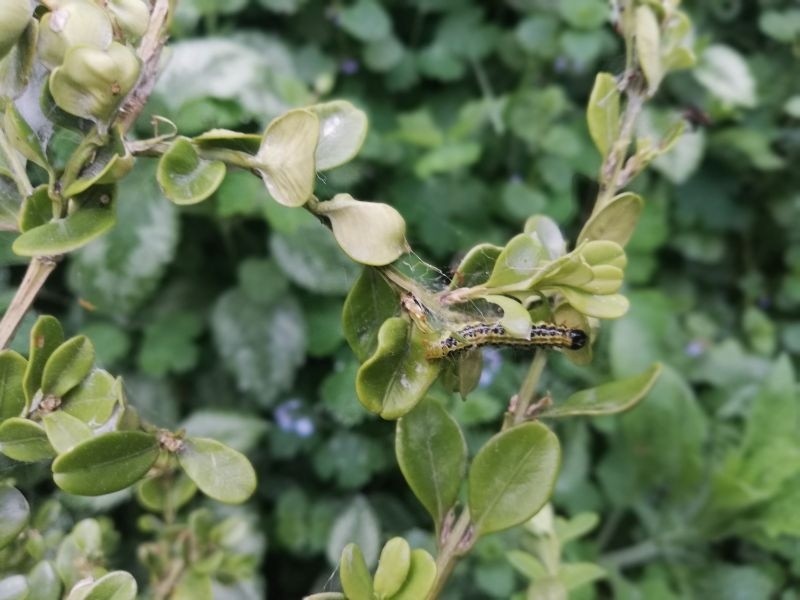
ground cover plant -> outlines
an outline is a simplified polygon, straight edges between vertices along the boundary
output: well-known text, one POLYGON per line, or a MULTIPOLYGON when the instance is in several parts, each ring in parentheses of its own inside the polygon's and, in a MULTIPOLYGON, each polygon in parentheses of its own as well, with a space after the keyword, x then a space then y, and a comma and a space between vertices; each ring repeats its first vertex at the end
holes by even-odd
POLYGON ((461 0, 326 3, 298 0, 219 3, 118 1, 4 2, 0 43, 3 108, 0 173, 5 279, 0 409, 0 596, 11 598, 343 598, 748 597, 794 597, 797 584, 798 416, 793 354, 798 348, 797 180, 790 166, 797 153, 797 10, 775 2, 629 2, 518 0, 486 4, 461 0))

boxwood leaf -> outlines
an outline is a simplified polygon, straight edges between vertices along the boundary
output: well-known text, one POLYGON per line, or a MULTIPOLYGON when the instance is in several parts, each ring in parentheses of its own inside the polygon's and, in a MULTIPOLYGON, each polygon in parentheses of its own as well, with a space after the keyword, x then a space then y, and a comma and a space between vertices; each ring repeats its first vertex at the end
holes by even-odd
POLYGON ((92 437, 92 432, 88 425, 82 421, 64 412, 59 410, 44 416, 42 420, 48 439, 55 450, 60 454, 68 451, 80 443, 92 437))
POLYGON ((586 222, 578 238, 578 244, 588 241, 603 240, 615 242, 621 246, 625 246, 632 236, 644 206, 644 202, 640 196, 629 192, 625 192, 613 198, 609 203, 605 205, 586 222))
POLYGON ((641 374, 601 385, 594 388, 582 390, 573 394, 562 403, 554 404, 542 411, 539 416, 543 418, 553 418, 586 415, 606 415, 625 411, 636 405, 650 390, 655 383, 661 371, 661 364, 655 363, 648 370, 641 374))
POLYGON ((585 315, 602 319, 615 319, 624 315, 627 311, 630 305, 628 299, 620 294, 604 295, 597 295, 588 293, 568 287, 557 287, 564 296, 570 305, 585 315))
POLYGON ((25 577, 21 575, 11 575, 0 580, 0 597, 4 600, 25 600, 28 598, 30 589, 27 581, 25 577))
POLYGON ((21 416, 26 406, 26 398, 23 386, 23 380, 28 362, 19 354, 11 350, 3 350, 0 354, 0 422, 8 418, 21 416))
POLYGON ((390 600, 416 600, 420 598, 426 598, 431 589, 436 578, 437 570, 435 561, 431 555, 426 551, 422 549, 416 549, 411 552, 410 566, 407 578, 403 585, 396 595, 392 596, 390 600))
POLYGON ((111 132, 111 139, 106 145, 97 149, 93 160, 81 170, 79 177, 66 188, 62 194, 66 197, 72 197, 82 193, 97 184, 109 184, 120 180, 132 170, 136 160, 125 145, 119 128, 114 128, 111 132))
POLYGON ((56 219, 22 233, 13 243, 12 250, 19 256, 49 256, 60 255, 82 247, 103 234, 115 225, 116 220, 112 205, 112 189, 107 186, 98 186, 88 190, 92 197, 87 199, 79 209, 64 218, 56 219))
POLYGON ((636 7, 635 17, 636 21, 635 28, 635 41, 639 64, 647 81, 650 95, 655 93, 663 77, 663 69, 661 57, 661 37, 659 24, 656 15, 648 5, 636 7))
POLYGON ((28 356, 28 367, 25 371, 25 377, 22 382, 25 387, 25 395, 29 403, 42 384, 42 374, 44 367, 54 350, 64 342, 64 331, 56 318, 48 315, 43 315, 36 320, 31 329, 31 335, 30 350, 28 356))
POLYGON ((307 110, 298 109, 289 112, 273 120, 266 129, 260 149, 256 157, 261 163, 260 173, 268 190, 274 199, 281 204, 292 207, 302 206, 313 193, 316 175, 315 155, 320 133, 319 119, 314 113, 307 110))
POLYGON ((69 48, 66 52, 63 63, 52 71, 49 81, 49 89, 57 105, 68 113, 84 118, 105 123, 109 120, 119 105, 138 80, 140 69, 140 62, 135 52, 126 46, 113 41, 107 49, 78 44, 69 48))
POLYGON ((540 242, 527 234, 519 234, 510 240, 495 261, 491 275, 484 285, 488 287, 496 287, 512 285, 524 282, 533 276, 541 261, 546 258, 546 250, 540 242))
POLYGON ((492 272, 496 263, 498 256, 503 252, 503 247, 485 243, 473 247, 461 261, 454 274, 451 282, 449 286, 452 289, 460 287, 469 287, 481 284, 486 280, 487 274, 492 272))
POLYGON ((93 242, 70 257, 68 268, 68 284, 73 291, 89 301, 101 311, 118 316, 130 314, 150 297, 167 267, 174 258, 178 241, 178 211, 173 203, 166 202, 155 178, 156 161, 152 159, 137 158, 136 165, 121 188, 116 207, 118 224, 109 234, 93 242))
POLYGON ((376 348, 379 328, 384 321, 397 313, 400 305, 398 295, 391 287, 377 269, 365 267, 351 289, 345 301, 342 316, 342 326, 346 340, 357 357, 362 362, 372 355, 376 348))
POLYGON ((61 407, 61 411, 79 419, 91 427, 96 427, 108 421, 117 402, 117 390, 115 386, 115 378, 107 371, 96 369, 89 373, 83 381, 64 396, 61 407))
POLYGON ((27 419, 14 417, 4 421, 0 426, 0 452, 13 459, 23 462, 34 462, 49 459, 55 456, 55 452, 48 440, 44 429, 39 424, 27 419))
POLYGON ((62 584, 57 572, 52 563, 43 559, 28 573, 28 581, 31 591, 26 600, 61 600, 62 596, 62 584))
POLYGON ((48 223, 52 219, 53 215, 52 201, 50 198, 47 185, 43 184, 34 189, 33 193, 24 200, 19 215, 19 228, 21 232, 25 232, 48 223))
POLYGON ((19 217, 22 198, 13 179, 0 169, 0 231, 17 231, 19 228, 19 217))
POLYGON ((148 477, 137 484, 136 489, 136 497, 140 504, 149 510, 160 513, 167 509, 172 510, 178 510, 193 498, 197 490, 197 486, 183 471, 176 473, 168 472, 163 476, 148 477))
POLYGON ((380 524, 376 515, 369 502, 362 496, 356 496, 345 509, 340 511, 329 533, 326 549, 326 556, 333 565, 339 560, 348 543, 353 542, 358 546, 359 552, 363 552, 363 559, 369 569, 377 562, 380 546, 380 524))
POLYGON ((333 233, 340 246, 350 258, 363 264, 375 266, 382 266, 392 262, 410 250, 405 238, 406 226, 404 219, 397 210, 387 204, 358 201, 348 194, 337 194, 332 200, 318 203, 316 211, 329 219, 333 233))
POLYGON ((14 148, 19 152, 27 159, 47 170, 51 172, 51 168, 48 162, 39 139, 37 135, 19 112, 13 103, 9 102, 6 106, 4 118, 4 126, 6 134, 9 138, 14 148))
POLYGON ((467 449, 465 439, 458 424, 441 405, 430 399, 425 399, 397 422, 395 449, 399 466, 410 488, 431 515, 438 531, 446 514, 456 501, 466 468, 467 449))
POLYGON ((325 228, 314 222, 310 222, 299 227, 291 233, 274 233, 270 238, 270 249, 275 260, 281 269, 291 281, 307 290, 322 294, 345 295, 358 274, 359 267, 341 251, 336 241, 325 228))
POLYGON ((93 583, 91 585, 82 600, 136 600, 137 586, 136 581, 131 574, 123 571, 114 571, 106 574, 93 583))
POLYGON ((103 434, 83 442, 58 457, 53 463, 52 467, 55 483, 62 489, 71 494, 91 496, 106 494, 126 488, 141 478, 152 466, 159 454, 159 445, 155 435, 137 431, 118 431, 103 434))
POLYGON ((615 77, 608 73, 602 72, 597 74, 587 107, 587 121, 590 134, 601 155, 606 156, 619 136, 620 122, 620 95, 615 77))
POLYGON ((440 369, 440 363, 426 360, 422 335, 417 328, 411 327, 407 321, 398 317, 385 320, 378 333, 378 344, 375 354, 363 363, 357 374, 356 389, 359 399, 366 408, 386 419, 397 419, 413 409, 436 378, 440 369))
POLYGON ((541 423, 530 422, 522 424, 495 435, 483 446, 475 457, 469 471, 469 508, 471 517, 479 536, 509 528, 524 522, 538 512, 551 496, 560 464, 560 447, 556 435, 541 423))
POLYGON ((91 370, 95 359, 95 351, 91 342, 85 335, 71 338, 59 346, 48 359, 43 370, 41 388, 44 395, 53 395, 60 398, 84 380, 91 370))
POLYGON ((249 300, 239 288, 221 295, 212 313, 211 322, 216 348, 226 367, 235 377, 239 391, 253 394, 262 406, 268 406, 282 393, 291 387, 297 370, 304 360, 306 341, 301 311, 293 298, 288 297, 267 307, 249 300))
POLYGON ((199 203, 209 197, 217 190, 225 176, 227 168, 224 162, 217 160, 207 160, 200 157, 191 141, 182 137, 175 140, 159 160, 157 172, 157 180, 166 197, 179 205, 187 205, 199 203))
POLYGON ((401 537, 394 537, 386 542, 381 552, 373 583, 375 598, 381 600, 392 598, 399 590, 407 578, 411 564, 411 550, 407 541, 401 537))
POLYGON ((256 474, 249 460, 242 454, 213 439, 189 437, 185 441, 177 456, 182 468, 203 493, 221 502, 232 503, 240 503, 246 501, 256 489, 256 474))
POLYGON ((11 543, 26 526, 30 516, 30 509, 27 501, 23 494, 15 488, 7 484, 0 484, 0 549, 11 543))
POLYGON ((374 600, 372 579, 368 569, 362 552, 357 544, 350 543, 343 549, 339 565, 341 585, 348 600, 374 600))
POLYGON ((319 120, 320 134, 315 155, 316 169, 322 171, 334 168, 351 160, 358 152, 363 144, 367 134, 368 122, 366 114, 349 102, 342 100, 338 100, 330 102, 314 105, 306 109, 317 115, 319 120))

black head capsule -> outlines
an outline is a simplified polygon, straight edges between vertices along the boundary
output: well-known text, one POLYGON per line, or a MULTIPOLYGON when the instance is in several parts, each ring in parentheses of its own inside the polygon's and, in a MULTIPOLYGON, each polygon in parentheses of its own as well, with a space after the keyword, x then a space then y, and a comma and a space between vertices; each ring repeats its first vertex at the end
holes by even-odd
POLYGON ((584 347, 588 341, 588 337, 586 333, 582 330, 578 329, 568 329, 568 335, 571 341, 570 348, 572 350, 578 350, 584 347))

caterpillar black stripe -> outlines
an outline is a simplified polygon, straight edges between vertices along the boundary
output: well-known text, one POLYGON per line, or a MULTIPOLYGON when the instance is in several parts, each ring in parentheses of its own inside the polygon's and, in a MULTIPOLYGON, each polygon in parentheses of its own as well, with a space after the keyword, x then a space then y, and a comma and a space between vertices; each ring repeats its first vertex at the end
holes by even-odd
POLYGON ((512 337, 500 323, 476 323, 468 325, 428 345, 425 356, 430 359, 440 359, 469 348, 487 345, 510 346, 533 348, 540 347, 561 348, 571 350, 578 350, 584 347, 588 340, 588 336, 583 330, 570 328, 546 322, 539 322, 532 325, 529 338, 512 337))

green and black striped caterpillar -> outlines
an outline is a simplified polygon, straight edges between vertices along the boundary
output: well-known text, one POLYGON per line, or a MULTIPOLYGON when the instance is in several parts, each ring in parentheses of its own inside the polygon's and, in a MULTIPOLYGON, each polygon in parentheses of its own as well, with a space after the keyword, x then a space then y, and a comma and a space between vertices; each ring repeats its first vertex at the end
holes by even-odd
POLYGON ((513 346, 531 348, 542 347, 561 348, 571 350, 578 350, 584 347, 588 339, 587 335, 583 330, 570 328, 547 322, 534 323, 531 327, 529 338, 512 337, 500 323, 484 323, 480 322, 467 325, 428 345, 425 356, 429 359, 439 359, 470 348, 488 345, 513 346))

